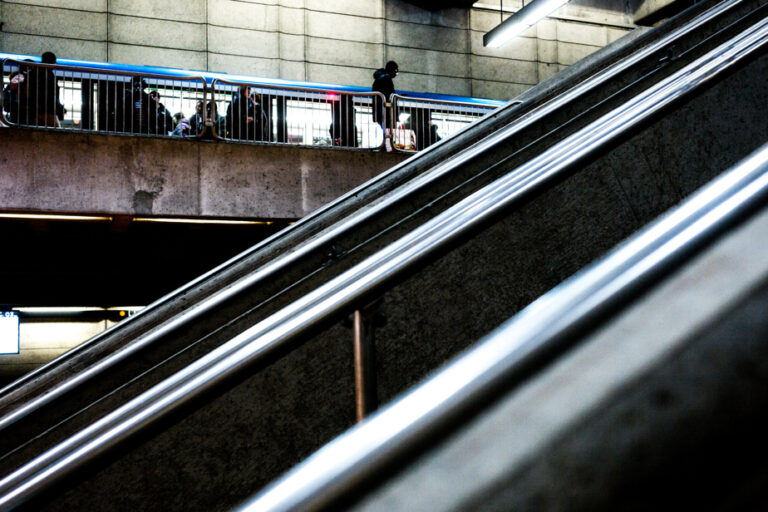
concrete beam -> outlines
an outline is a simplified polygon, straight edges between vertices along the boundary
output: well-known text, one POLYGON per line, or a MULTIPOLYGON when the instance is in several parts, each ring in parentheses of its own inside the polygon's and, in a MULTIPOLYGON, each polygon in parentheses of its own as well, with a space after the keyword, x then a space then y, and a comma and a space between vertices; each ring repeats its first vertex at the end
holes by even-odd
POLYGON ((0 157, 0 211, 24 211, 65 213, 101 213, 111 215, 203 216, 218 217, 293 219, 306 214, 405 159, 408 155, 371 151, 240 144, 186 139, 170 139, 63 132, 52 132, 5 128, 0 130, 3 151, 0 157))

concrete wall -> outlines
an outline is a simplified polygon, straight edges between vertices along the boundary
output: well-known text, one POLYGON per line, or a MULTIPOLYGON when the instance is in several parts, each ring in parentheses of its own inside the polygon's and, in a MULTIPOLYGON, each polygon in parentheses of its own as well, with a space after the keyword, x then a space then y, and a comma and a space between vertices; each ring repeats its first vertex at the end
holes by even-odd
MULTIPOLYGON (((0 0, 0 47, 1 51, 36 54, 51 50, 61 57, 144 65, 154 65, 363 86, 371 86, 373 71, 391 59, 398 61, 401 72, 395 83, 398 89, 503 99, 511 98, 626 33, 632 26, 621 5, 604 8, 566 6, 499 50, 483 48, 482 36, 500 22, 499 0, 482 0, 471 9, 423 10, 403 0, 190 0, 183 2, 163 2, 156 0, 0 0)), ((505 18, 520 7, 520 0, 503 1, 505 18)))
POLYGON ((0 130, 0 140, 4 149, 0 156, 0 211, 23 211, 61 213, 101 213, 110 215, 197 216, 279 219, 299 218, 407 158, 407 154, 352 150, 282 147, 185 140, 37 131, 6 128, 0 130))
POLYGON ((768 272, 762 242, 768 233, 768 211, 764 210, 649 292, 542 371, 518 386, 510 385, 506 394, 460 431, 440 443, 352 509, 358 512, 402 510, 500 511, 731 510, 765 510, 768 473, 763 462, 766 449, 764 408, 768 402, 767 332, 768 272))

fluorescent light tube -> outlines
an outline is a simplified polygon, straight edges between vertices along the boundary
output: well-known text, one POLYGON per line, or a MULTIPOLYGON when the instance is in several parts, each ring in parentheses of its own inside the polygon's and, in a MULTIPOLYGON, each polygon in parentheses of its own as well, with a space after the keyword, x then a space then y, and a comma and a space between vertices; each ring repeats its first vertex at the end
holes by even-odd
POLYGON ((484 47, 499 47, 514 37, 517 36, 540 20, 566 4, 569 0, 534 0, 515 13, 506 20, 489 32, 484 35, 483 41, 484 47))

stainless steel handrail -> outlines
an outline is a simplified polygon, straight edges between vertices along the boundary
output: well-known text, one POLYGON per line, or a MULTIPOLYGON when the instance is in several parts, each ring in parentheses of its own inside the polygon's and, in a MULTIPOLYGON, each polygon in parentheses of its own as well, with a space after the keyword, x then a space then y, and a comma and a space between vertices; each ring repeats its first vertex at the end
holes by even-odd
POLYGON ((610 142, 745 58, 768 41, 768 20, 763 20, 552 147, 536 158, 461 201, 410 233, 322 286, 233 338, 208 354, 29 462, 0 481, 0 507, 14 506, 28 499, 67 474, 175 410, 232 375, 273 352, 301 333, 374 291, 401 272, 476 228, 494 214, 542 186, 585 156, 601 149, 610 142))
POLYGON ((239 512, 275 512, 320 510, 352 491, 358 484, 371 478, 390 461, 399 460, 416 450, 420 443, 434 439, 434 434, 451 423, 455 430, 457 420, 490 395, 504 382, 514 382, 516 376, 574 341, 574 334, 597 325, 608 311, 614 311, 642 292, 650 284, 690 257, 700 248, 757 207, 764 207, 768 198, 768 145, 765 146, 705 187, 684 203, 615 249, 605 257, 544 295, 477 343, 473 349, 444 366, 441 370, 365 421, 333 440, 239 508, 239 512))
MULTIPOLYGON (((173 317, 156 328, 146 333, 127 346, 75 376, 17 407, 0 418, 0 429, 14 422, 130 356, 174 329, 185 324, 265 277, 275 274, 306 253, 322 246, 340 233, 353 228, 384 207, 393 203, 420 187, 428 185, 430 181, 450 171, 467 160, 466 152, 440 166, 427 175, 421 177, 395 195, 371 209, 359 213, 339 224, 328 229, 325 233, 299 248, 262 267, 252 274, 191 308, 173 317)), ((592 89, 597 88, 610 78, 678 38, 690 32, 729 9, 739 4, 741 0, 726 0, 633 55, 609 67, 560 96, 548 102, 509 126, 502 135, 495 138, 492 144, 505 137, 513 135, 530 124, 592 89)), ((233 258, 197 279, 160 299, 128 320, 116 325, 113 329, 66 353, 63 358, 72 358, 80 352, 97 343, 108 333, 125 327, 128 322, 135 321, 146 315, 149 309, 165 303, 189 290, 222 269, 237 262, 282 236, 282 232, 233 258)), ((371 183, 356 188, 308 217, 299 221, 293 228, 300 227, 341 202, 357 194, 371 183)), ((35 378, 54 363, 50 363, 37 371, 33 372, 5 389, 9 391, 35 378)), ((386 178, 408 163, 404 162, 376 178, 374 182, 386 178)))
MULTIPOLYGON (((452 171, 469 160, 475 152, 483 151, 513 136, 522 130, 582 95, 601 86, 612 77, 739 4, 743 0, 725 0, 687 23, 628 57, 608 67, 557 97, 532 110, 503 129, 416 178, 372 206, 359 211, 321 233, 302 245, 259 268, 252 273, 158 326, 92 366, 10 411, 0 418, 0 430, 32 412, 129 357, 173 330, 197 318, 268 276, 275 275, 308 253, 326 245, 342 233, 347 232, 364 223, 371 217, 422 187, 427 187, 434 180, 452 171)), ((165 296, 127 320, 111 328, 116 330, 146 315, 148 310, 183 294, 224 268, 237 262, 282 236, 281 232, 226 262, 188 284, 165 296)), ((356 188, 295 224, 294 229, 303 225, 342 202, 359 193, 366 187, 391 175, 407 164, 409 160, 392 168, 368 183, 356 188)), ((63 357, 70 358, 100 341, 109 331, 66 353, 63 357)), ((47 365, 1 391, 10 390, 34 378, 45 370, 47 365)), ((427 150, 432 150, 445 142, 441 141, 427 150)), ((516 107, 513 103, 503 109, 516 107)))

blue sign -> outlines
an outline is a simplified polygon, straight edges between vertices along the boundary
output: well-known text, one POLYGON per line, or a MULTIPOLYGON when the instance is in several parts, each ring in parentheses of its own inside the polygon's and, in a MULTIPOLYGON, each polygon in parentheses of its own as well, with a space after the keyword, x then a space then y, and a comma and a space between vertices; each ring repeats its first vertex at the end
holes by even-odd
POLYGON ((19 354, 19 317, 17 312, 13 311, 0 311, 0 354, 19 354))

